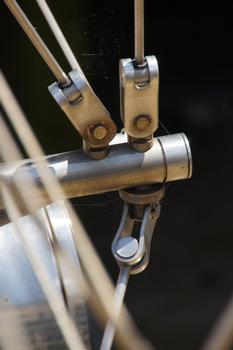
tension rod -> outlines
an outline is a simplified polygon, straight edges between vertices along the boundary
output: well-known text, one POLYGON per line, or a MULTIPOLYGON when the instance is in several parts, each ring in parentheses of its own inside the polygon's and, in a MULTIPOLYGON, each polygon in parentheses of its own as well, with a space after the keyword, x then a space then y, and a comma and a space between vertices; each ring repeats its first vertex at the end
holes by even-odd
POLYGON ((58 24, 55 18, 46 1, 47 0, 36 0, 38 5, 44 16, 47 22, 57 41, 66 58, 70 65, 72 69, 77 69, 85 78, 85 76, 76 58, 67 41, 58 24))
POLYGON ((134 3, 134 17, 135 43, 135 61, 137 65, 142 65, 144 62, 144 0, 135 0, 134 3))
MULTIPOLYGON (((122 267, 120 270, 119 276, 117 282, 114 295, 113 307, 115 320, 113 320, 117 323, 118 322, 121 310, 125 295, 128 282, 130 273, 130 268, 128 267, 122 267)), ((104 333, 101 345, 100 350, 109 350, 111 349, 115 334, 116 330, 114 323, 110 321, 108 321, 104 333)))
POLYGON ((58 81, 63 85, 69 83, 69 79, 58 63, 55 58, 50 51, 25 14, 21 8, 15 0, 4 0, 4 1, 24 31, 48 66, 58 81))

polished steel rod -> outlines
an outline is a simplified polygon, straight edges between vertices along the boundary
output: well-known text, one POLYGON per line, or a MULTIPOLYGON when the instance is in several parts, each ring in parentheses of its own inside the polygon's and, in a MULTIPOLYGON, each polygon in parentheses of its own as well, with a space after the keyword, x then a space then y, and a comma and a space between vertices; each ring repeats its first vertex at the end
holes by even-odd
MULTIPOLYGON (((130 267, 121 267, 120 271, 114 294, 113 307, 115 319, 116 323, 119 319, 120 313, 124 299, 128 282, 130 273, 130 267)), ((116 328, 114 324, 110 321, 109 321, 106 326, 103 337, 101 345, 100 350, 110 350, 112 346, 116 330, 116 328)))
POLYGON ((24 31, 35 47, 50 69, 58 81, 62 84, 66 84, 70 81, 68 77, 62 69, 50 51, 33 26, 21 8, 15 0, 4 0, 4 1, 18 22, 24 31))
POLYGON ((47 22, 57 41, 66 58, 70 65, 72 69, 76 69, 83 74, 84 78, 85 77, 83 72, 80 66, 63 33, 47 3, 46 0, 36 0, 38 5, 40 8, 47 22))
POLYGON ((134 3, 134 14, 135 42, 135 60, 136 64, 141 65, 144 63, 144 0, 135 0, 134 3))

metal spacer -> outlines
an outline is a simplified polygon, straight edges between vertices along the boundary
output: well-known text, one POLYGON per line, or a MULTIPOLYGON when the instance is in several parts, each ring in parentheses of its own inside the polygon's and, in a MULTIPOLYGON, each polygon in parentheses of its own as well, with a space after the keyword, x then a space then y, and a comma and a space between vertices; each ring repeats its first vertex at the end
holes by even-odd
POLYGON ((155 203, 158 204, 165 194, 165 188, 164 184, 154 184, 150 185, 147 185, 134 188, 125 189, 119 190, 119 194, 122 199, 126 202, 132 204, 146 205, 151 203, 155 203))

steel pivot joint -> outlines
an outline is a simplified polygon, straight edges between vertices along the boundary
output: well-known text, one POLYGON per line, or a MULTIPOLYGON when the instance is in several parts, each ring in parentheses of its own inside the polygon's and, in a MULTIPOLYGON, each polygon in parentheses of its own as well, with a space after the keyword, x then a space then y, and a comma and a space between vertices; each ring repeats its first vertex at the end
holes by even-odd
POLYGON ((156 185, 125 190, 121 190, 120 193, 121 198, 125 201, 125 204, 119 228, 112 244, 112 252, 116 261, 120 267, 125 266, 130 267, 130 274, 137 274, 143 271, 148 265, 150 257, 150 247, 152 238, 157 220, 160 214, 160 201, 164 195, 164 185, 156 185))
POLYGON ((108 112, 93 91, 84 76, 77 70, 73 70, 68 74, 70 81, 68 84, 61 86, 56 82, 49 86, 49 90, 55 100, 68 117, 83 139, 84 140, 85 150, 92 158, 101 158, 106 155, 108 145, 115 135, 116 131, 116 127, 108 112))
POLYGON ((146 56, 143 64, 137 65, 135 60, 129 59, 124 59, 120 60, 119 71, 120 69, 120 88, 121 110, 121 117, 124 124, 124 127, 129 137, 130 142, 135 150, 143 152, 150 148, 154 133, 158 127, 158 101, 159 79, 159 74, 157 61, 155 56, 146 56))

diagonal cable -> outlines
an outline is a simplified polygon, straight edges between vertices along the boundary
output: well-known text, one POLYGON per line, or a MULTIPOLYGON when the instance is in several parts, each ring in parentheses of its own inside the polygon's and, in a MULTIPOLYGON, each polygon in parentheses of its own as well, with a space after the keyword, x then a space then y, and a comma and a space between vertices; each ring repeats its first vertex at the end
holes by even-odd
POLYGON ((47 0, 36 0, 38 5, 40 8, 47 22, 57 41, 60 46, 60 47, 64 54, 72 69, 77 69, 85 78, 85 76, 73 52, 70 47, 55 18, 46 1, 47 0))
POLYGON ((67 84, 69 81, 69 79, 60 66, 39 35, 31 23, 18 4, 15 0, 4 0, 4 1, 18 22, 24 31, 35 47, 50 69, 54 75, 61 84, 67 84))

